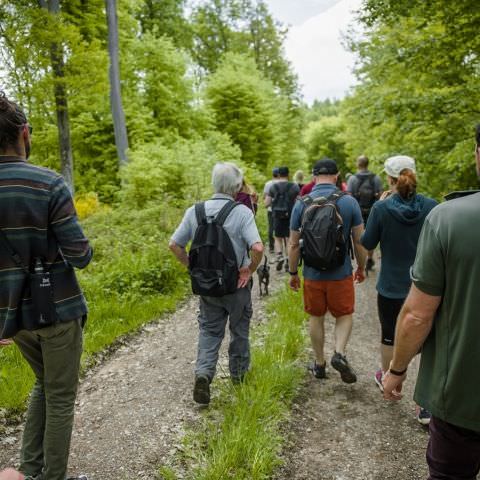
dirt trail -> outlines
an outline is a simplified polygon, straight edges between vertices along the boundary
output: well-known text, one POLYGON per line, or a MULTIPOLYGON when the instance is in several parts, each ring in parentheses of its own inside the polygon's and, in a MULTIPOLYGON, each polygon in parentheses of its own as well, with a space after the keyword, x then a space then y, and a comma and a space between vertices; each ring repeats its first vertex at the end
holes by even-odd
MULTIPOLYGON (((196 319, 198 299, 192 297, 173 314, 158 323, 148 325, 138 334, 132 337, 105 362, 88 373, 81 383, 77 403, 69 469, 73 473, 87 473, 90 480, 135 480, 156 478, 159 466, 165 463, 175 452, 182 436, 184 423, 192 424, 200 413, 192 399, 193 373, 198 332, 196 319)), ((0 439, 0 465, 12 465, 18 463, 19 441, 22 427, 12 427, 7 434, 0 439)), ((254 314, 252 325, 262 320, 263 302, 258 296, 257 283, 253 289, 254 314)), ((284 277, 272 275, 272 291, 280 286, 284 277)), ((227 365, 226 348, 222 348, 220 365, 227 365)), ((218 372, 228 371, 228 367, 220 367, 218 372)))
MULTIPOLYGON (((296 402, 290 428, 291 434, 285 453, 285 465, 275 480, 407 480, 426 479, 425 449, 428 439, 428 431, 414 420, 413 381, 411 377, 407 383, 404 400, 395 404, 385 402, 373 380, 373 375, 378 363, 379 326, 376 311, 375 275, 371 275, 365 283, 357 287, 356 311, 353 331, 348 351, 348 358, 358 373, 358 382, 352 386, 342 383, 337 372, 330 367, 327 379, 320 381, 309 375, 303 397, 296 402)), ((326 319, 327 330, 326 351, 330 357, 333 352, 333 318, 326 319)))

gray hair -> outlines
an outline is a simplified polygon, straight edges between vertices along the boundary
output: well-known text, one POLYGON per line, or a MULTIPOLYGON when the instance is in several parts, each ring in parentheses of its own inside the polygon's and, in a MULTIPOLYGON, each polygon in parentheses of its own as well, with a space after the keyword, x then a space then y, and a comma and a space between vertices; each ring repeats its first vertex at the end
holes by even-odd
POLYGON ((214 167, 212 173, 212 183, 215 193, 220 193, 229 195, 235 197, 242 188, 243 174, 241 170, 233 163, 226 162, 224 163, 217 163, 214 167))

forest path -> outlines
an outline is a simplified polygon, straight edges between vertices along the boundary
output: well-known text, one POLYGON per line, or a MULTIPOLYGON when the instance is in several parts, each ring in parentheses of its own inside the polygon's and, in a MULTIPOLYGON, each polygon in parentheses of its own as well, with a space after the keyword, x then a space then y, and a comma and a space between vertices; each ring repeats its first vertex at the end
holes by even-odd
MULTIPOLYGON (((199 416, 200 409, 192 400, 193 376, 198 334, 197 320, 198 298, 192 296, 174 313, 159 321, 145 326, 138 334, 126 339, 123 345, 100 365, 89 371, 80 384, 75 413, 75 421, 69 466, 70 473, 87 473, 89 480, 136 480, 157 478, 159 467, 175 453, 182 436, 185 424, 192 425, 199 416)), ((0 466, 17 464, 22 426, 13 427, 11 432, 0 440, 0 466)), ((266 297, 259 298, 256 274, 252 296, 254 311, 252 326, 265 320, 264 306, 266 297)), ((223 343, 217 374, 223 377, 228 371, 228 333, 223 343)), ((281 287, 286 276, 276 274, 271 267, 271 292, 281 287)))
MULTIPOLYGON (((285 464, 275 478, 280 480, 414 480, 427 478, 425 451, 428 440, 428 431, 414 419, 414 403, 412 399, 416 369, 411 367, 404 391, 404 398, 400 403, 385 402, 372 377, 379 364, 380 327, 378 322, 375 290, 376 276, 374 271, 366 281, 356 287, 356 310, 352 335, 348 347, 347 356, 358 375, 358 383, 351 385, 343 384, 338 373, 329 366, 327 379, 321 381, 309 375, 301 398, 297 399, 294 405, 292 418, 289 424, 289 440, 284 451, 285 464)), ((330 316, 326 321, 326 353, 328 359, 333 353, 333 320, 330 316)))

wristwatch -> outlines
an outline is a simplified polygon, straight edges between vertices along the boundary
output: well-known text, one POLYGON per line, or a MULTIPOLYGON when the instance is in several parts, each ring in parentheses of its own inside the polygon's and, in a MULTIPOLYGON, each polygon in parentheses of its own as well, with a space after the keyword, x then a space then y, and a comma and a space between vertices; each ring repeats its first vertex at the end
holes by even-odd
POLYGON ((401 371, 395 370, 391 368, 389 368, 389 373, 390 373, 396 376, 403 376, 407 371, 408 367, 401 371))
POLYGON ((288 273, 292 276, 294 276, 298 275, 298 271, 292 272, 289 271, 288 273))

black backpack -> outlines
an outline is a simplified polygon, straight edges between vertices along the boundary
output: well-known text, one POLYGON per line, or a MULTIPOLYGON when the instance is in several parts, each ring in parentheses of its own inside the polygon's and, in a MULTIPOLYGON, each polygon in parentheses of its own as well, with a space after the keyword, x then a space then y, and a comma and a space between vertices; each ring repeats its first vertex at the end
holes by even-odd
POLYGON ((375 174, 372 173, 367 175, 360 175, 356 174, 355 177, 357 178, 358 184, 354 192, 352 192, 353 196, 357 199, 363 214, 368 214, 376 200, 375 185, 375 174))
POLYGON ((222 208, 214 218, 206 216, 204 201, 195 205, 195 212, 198 226, 195 232, 189 253, 189 268, 193 293, 198 295, 215 297, 219 297, 236 292, 239 272, 236 255, 230 238, 223 225, 232 210, 240 204, 229 200, 222 208))
POLYGON ((289 193, 291 189, 294 185, 292 182, 278 182, 273 184, 271 191, 272 197, 272 211, 275 217, 281 219, 289 219, 294 203, 292 198, 291 200, 289 193))
POLYGON ((302 218, 302 224, 300 232, 302 257, 305 265, 309 266, 321 271, 332 270, 343 265, 348 249, 347 243, 344 238, 343 221, 339 213, 336 203, 340 198, 347 194, 337 189, 328 197, 320 197, 314 198, 308 195, 301 198, 306 206, 302 218))

